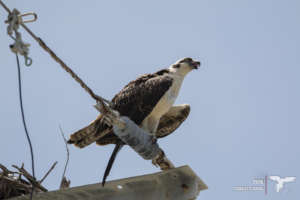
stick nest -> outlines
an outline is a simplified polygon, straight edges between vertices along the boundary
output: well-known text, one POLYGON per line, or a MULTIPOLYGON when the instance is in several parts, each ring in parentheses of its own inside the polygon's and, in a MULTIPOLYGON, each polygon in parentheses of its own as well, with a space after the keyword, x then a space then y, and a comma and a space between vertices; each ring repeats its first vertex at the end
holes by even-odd
POLYGON ((58 162, 55 162, 50 169, 43 178, 39 181, 38 181, 24 168, 24 164, 23 163, 21 167, 14 165, 11 166, 17 171, 12 171, 5 167, 4 165, 0 164, 0 200, 14 197, 22 195, 30 194, 32 192, 32 188, 34 188, 34 193, 47 192, 48 190, 43 186, 41 184, 46 177, 55 166, 58 162))

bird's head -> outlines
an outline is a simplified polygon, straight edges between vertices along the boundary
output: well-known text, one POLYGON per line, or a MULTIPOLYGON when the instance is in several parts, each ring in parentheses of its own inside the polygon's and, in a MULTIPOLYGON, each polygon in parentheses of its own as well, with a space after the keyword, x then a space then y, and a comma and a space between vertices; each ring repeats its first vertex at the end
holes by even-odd
POLYGON ((182 75, 186 75, 189 72, 200 67, 200 63, 199 61, 195 61, 191 58, 187 58, 189 57, 178 60, 175 64, 174 64, 170 66, 169 70, 172 72, 177 73, 182 75))

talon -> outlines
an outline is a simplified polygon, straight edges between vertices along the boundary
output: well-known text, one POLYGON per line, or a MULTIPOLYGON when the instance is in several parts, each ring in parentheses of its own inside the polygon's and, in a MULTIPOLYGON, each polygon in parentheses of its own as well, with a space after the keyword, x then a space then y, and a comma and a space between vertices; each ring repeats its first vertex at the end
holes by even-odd
POLYGON ((156 144, 157 143, 157 139, 158 138, 154 137, 152 139, 152 144, 156 144))

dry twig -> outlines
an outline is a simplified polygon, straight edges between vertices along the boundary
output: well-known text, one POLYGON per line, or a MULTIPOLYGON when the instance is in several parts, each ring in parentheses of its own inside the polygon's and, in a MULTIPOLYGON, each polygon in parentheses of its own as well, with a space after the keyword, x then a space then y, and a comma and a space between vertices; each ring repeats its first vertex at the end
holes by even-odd
POLYGON ((67 157, 63 173, 62 178, 60 185, 60 189, 64 189, 69 188, 71 181, 66 178, 65 175, 69 160, 69 150, 66 138, 65 137, 64 133, 61 127, 62 126, 59 126, 61 134, 63 138, 65 144, 67 155, 67 157))
POLYGON ((19 166, 13 165, 11 166, 15 168, 21 173, 22 173, 23 177, 24 175, 28 181, 35 187, 39 189, 44 192, 45 192, 49 191, 38 182, 40 181, 38 181, 28 172, 26 171, 28 170, 24 170, 26 169, 22 167, 22 168, 17 167, 19 166))
POLYGON ((34 185, 35 191, 33 192, 44 192, 48 190, 42 186, 35 180, 31 174, 24 169, 24 164, 22 164, 22 167, 18 167, 14 165, 13 167, 17 169, 19 171, 15 172, 11 171, 4 166, 4 165, 0 164, 0 169, 1 167, 2 172, 0 172, 0 199, 4 199, 22 195, 30 194, 32 190, 32 189, 34 185), (22 176, 26 178, 24 180, 22 176))
POLYGON ((41 184, 50 173, 55 167, 58 162, 56 162, 58 161, 54 162, 50 169, 48 171, 44 176, 39 182, 41 184))

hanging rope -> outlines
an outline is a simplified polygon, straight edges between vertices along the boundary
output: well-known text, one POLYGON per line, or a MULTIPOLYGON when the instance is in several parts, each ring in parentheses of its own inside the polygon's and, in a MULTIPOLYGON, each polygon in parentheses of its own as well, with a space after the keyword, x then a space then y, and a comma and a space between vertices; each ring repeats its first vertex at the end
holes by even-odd
MULTIPOLYGON (((23 124, 26 135, 27 140, 30 148, 31 159, 32 171, 32 175, 34 179, 36 179, 35 176, 34 159, 33 149, 31 140, 28 132, 26 123, 25 118, 24 110, 23 106, 22 93, 22 86, 21 73, 19 60, 17 52, 16 54, 16 58, 18 73, 18 86, 20 106, 21 111, 22 119, 23 124)), ((34 185, 32 185, 32 190, 30 195, 30 199, 32 199, 33 194, 34 190, 34 185)))
MULTIPOLYGON (((28 131, 25 119, 24 109, 23 105, 22 94, 22 84, 21 75, 20 64, 18 54, 24 56, 25 60, 25 65, 29 67, 32 63, 32 59, 28 56, 29 52, 29 44, 24 43, 20 32, 18 32, 19 26, 22 22, 22 16, 32 15, 29 13, 24 15, 20 15, 20 12, 16 9, 14 9, 11 13, 9 10, 5 5, 4 7, 2 2, 0 2, 3 7, 7 10, 9 11, 8 19, 4 23, 8 23, 7 32, 8 35, 14 40, 14 44, 10 45, 10 48, 12 51, 16 56, 17 67, 18 73, 18 85, 19 97, 21 113, 23 126, 30 149, 31 158, 32 174, 34 180, 36 179, 35 176, 34 157, 32 144, 28 131)), ((34 185, 32 185, 32 190, 30 195, 30 199, 32 199, 34 190, 34 185)), ((27 22, 36 20, 36 17, 32 20, 27 21, 27 22)))

